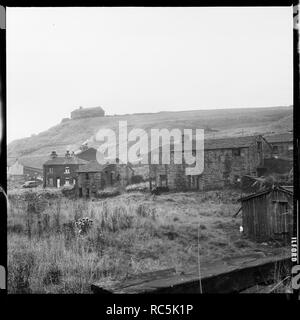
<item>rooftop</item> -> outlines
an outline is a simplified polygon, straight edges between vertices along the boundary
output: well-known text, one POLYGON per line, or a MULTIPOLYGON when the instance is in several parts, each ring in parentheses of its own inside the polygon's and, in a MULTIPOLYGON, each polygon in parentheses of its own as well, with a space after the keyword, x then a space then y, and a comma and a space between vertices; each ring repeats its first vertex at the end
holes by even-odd
POLYGON ((281 133, 269 135, 265 135, 264 137, 269 143, 284 142, 293 142, 293 133, 289 132, 285 132, 287 133, 281 133))
POLYGON ((58 155, 58 157, 51 159, 47 160, 44 164, 45 165, 79 165, 88 163, 87 161, 80 159, 76 157, 59 157, 58 155))
MULTIPOLYGON (((204 149, 206 150, 227 149, 237 148, 248 147, 256 141, 257 136, 248 136, 232 137, 216 139, 205 139, 204 142, 204 149)), ((171 145, 171 150, 173 149, 173 145, 171 145)), ((196 146, 193 146, 193 150, 194 148, 196 146)))
POLYGON ((240 198, 241 201, 244 201, 270 193, 273 190, 275 190, 283 192, 288 194, 293 195, 293 186, 274 186, 274 187, 263 190, 249 195, 244 197, 240 198))

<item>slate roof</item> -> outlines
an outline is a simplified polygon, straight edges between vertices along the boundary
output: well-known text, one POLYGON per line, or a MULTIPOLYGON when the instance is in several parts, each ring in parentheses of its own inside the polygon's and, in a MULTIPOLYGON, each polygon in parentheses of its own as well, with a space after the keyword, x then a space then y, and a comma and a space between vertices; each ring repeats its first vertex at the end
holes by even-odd
POLYGON ((70 157, 68 158, 64 156, 62 157, 57 156, 56 158, 47 160, 44 164, 45 165, 80 165, 88 163, 88 162, 79 158, 75 157, 70 157))
POLYGON ((96 151, 97 151, 97 149, 93 147, 89 147, 85 150, 83 150, 79 149, 75 151, 74 150, 75 155, 83 154, 86 153, 86 152, 91 150, 92 149, 96 151))
MULTIPOLYGON (((84 173, 87 172, 100 172, 106 168, 111 165, 117 165, 117 163, 108 163, 104 165, 99 164, 97 160, 92 160, 94 161, 89 161, 88 163, 84 165, 80 165, 76 172, 84 173)), ((133 169, 130 164, 126 164, 127 167, 133 171, 133 169)), ((119 165, 125 165, 125 164, 120 162, 119 165)))
POLYGON ((223 149, 239 148, 244 147, 248 147, 255 142, 255 140, 257 136, 242 136, 240 137, 236 137, 217 139, 213 139, 205 140, 204 143, 204 147, 206 150, 223 149))
POLYGON ((291 133, 287 132, 287 133, 274 134, 270 135, 265 135, 264 138, 270 143, 290 142, 293 142, 293 133, 291 133))
POLYGON ((94 160, 96 161, 91 161, 84 165, 80 165, 78 169, 75 171, 78 172, 82 173, 89 172, 100 172, 108 165, 102 165, 98 163, 98 161, 94 160))
MULTIPOLYGON (((204 142, 204 149, 207 150, 228 149, 240 148, 244 147, 248 147, 256 141, 254 140, 258 137, 256 136, 242 136, 238 137, 232 137, 216 139, 205 139, 204 142)), ((173 145, 171 145, 171 150, 173 149, 173 145)))

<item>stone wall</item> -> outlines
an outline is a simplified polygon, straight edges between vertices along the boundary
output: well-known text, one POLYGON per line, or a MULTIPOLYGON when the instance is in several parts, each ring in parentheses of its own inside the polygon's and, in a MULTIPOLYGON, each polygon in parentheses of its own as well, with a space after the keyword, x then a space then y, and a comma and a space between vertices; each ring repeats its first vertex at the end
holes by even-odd
POLYGON ((174 156, 171 152, 171 164, 167 165, 149 165, 149 173, 151 178, 152 186, 162 186, 167 185, 171 189, 184 190, 191 189, 204 190, 221 188, 227 185, 233 185, 239 183, 239 179, 244 175, 256 175, 258 166, 262 164, 265 146, 263 140, 259 137, 253 139, 253 143, 247 147, 210 150, 205 150, 204 155, 204 170, 201 175, 193 176, 186 176, 185 170, 188 166, 183 163, 182 165, 174 164, 174 156), (261 147, 256 143, 261 141, 261 147))
POLYGON ((99 190, 103 190, 107 187, 113 187, 120 186, 124 187, 129 184, 133 175, 133 171, 129 167, 125 165, 111 164, 103 169, 103 171, 99 172, 91 172, 85 173, 83 172, 78 174, 78 181, 76 187, 77 191, 77 195, 79 196, 88 197, 86 196, 96 197, 99 190))

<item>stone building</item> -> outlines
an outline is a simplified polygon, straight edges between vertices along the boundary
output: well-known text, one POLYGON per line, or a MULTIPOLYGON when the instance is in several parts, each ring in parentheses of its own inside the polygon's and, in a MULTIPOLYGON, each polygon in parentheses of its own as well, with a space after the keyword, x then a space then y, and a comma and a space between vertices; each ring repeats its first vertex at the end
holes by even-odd
POLYGON ((78 170, 77 169, 78 177, 76 188, 76 192, 79 197, 95 197, 98 191, 103 189, 107 187, 122 186, 124 187, 129 184, 134 173, 132 168, 128 165, 120 163, 117 159, 116 163, 112 163, 104 165, 99 164, 97 161, 92 161, 87 164, 80 166, 78 170))
POLYGON ((87 161, 80 159, 75 156, 70 154, 68 150, 64 156, 58 156, 54 150, 50 155, 50 159, 45 162, 43 166, 43 187, 56 187, 58 188, 62 186, 74 185, 76 183, 77 175, 76 171, 79 167, 79 165, 87 164, 87 161))
MULTIPOLYGON (((264 151, 271 148, 267 141, 261 136, 245 136, 239 137, 205 140, 204 145, 204 170, 202 174, 190 176, 186 175, 185 169, 189 166, 185 162, 182 154, 182 164, 174 164, 174 144, 170 148, 170 164, 149 164, 150 189, 156 186, 167 186, 171 189, 176 190, 206 190, 210 189, 221 188, 227 185, 239 183, 241 177, 246 174, 251 175, 257 175, 257 168, 263 165, 264 155, 264 151)), ((193 155, 195 155, 195 150, 192 150, 193 155)))
POLYGON ((105 111, 101 108, 103 107, 97 107, 87 108, 79 107, 79 108, 71 112, 71 119, 73 120, 86 118, 95 117, 104 117, 105 115, 105 111))
POLYGON ((291 132, 285 132, 287 133, 283 133, 268 135, 264 136, 265 138, 269 143, 272 147, 272 150, 267 149, 265 154, 265 158, 272 158, 272 157, 284 159, 293 159, 293 133, 291 132))
POLYGON ((43 169, 40 167, 36 166, 30 159, 26 159, 8 158, 7 161, 7 177, 10 179, 16 179, 21 178, 25 181, 28 180, 41 179, 43 174, 43 169))

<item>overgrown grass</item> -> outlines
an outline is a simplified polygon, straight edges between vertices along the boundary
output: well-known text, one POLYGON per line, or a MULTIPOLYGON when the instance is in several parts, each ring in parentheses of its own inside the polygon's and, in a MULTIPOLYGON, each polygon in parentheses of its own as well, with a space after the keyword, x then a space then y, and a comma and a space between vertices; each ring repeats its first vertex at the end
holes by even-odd
POLYGON ((125 193, 105 200, 89 201, 80 199, 74 201, 61 197, 45 197, 30 191, 19 198, 10 197, 8 220, 8 290, 12 293, 90 293, 90 284, 99 280, 104 281, 113 278, 121 279, 131 274, 173 267, 179 270, 198 264, 198 240, 200 244, 200 257, 202 262, 238 255, 254 250, 255 246, 251 242, 244 240, 239 232, 240 218, 233 220, 232 215, 240 205, 236 201, 238 195, 231 191, 199 193, 195 192, 166 194, 159 196, 138 192, 125 193), (94 222, 81 234, 74 222, 86 217, 94 222), (198 239, 198 228, 200 228, 200 236, 198 239))

